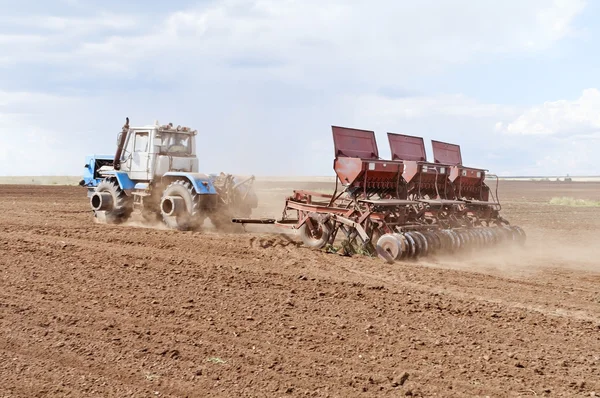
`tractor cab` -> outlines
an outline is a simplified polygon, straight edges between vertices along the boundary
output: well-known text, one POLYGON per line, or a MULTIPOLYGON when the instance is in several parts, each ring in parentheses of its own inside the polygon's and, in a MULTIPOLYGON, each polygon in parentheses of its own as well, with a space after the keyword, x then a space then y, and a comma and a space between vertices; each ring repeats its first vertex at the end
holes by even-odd
POLYGON ((195 149, 195 136, 198 132, 187 127, 169 125, 159 125, 157 121, 155 125, 140 127, 129 127, 122 132, 126 137, 119 136, 117 153, 121 152, 115 167, 122 171, 127 172, 132 181, 150 181, 157 177, 163 176, 166 172, 183 172, 194 173, 198 171, 198 162, 195 149))

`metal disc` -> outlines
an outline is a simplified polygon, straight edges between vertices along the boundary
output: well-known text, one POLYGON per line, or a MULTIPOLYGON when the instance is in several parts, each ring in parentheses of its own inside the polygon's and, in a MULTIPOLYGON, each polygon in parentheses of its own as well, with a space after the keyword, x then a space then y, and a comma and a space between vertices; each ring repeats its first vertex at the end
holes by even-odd
POLYGON ((414 231, 413 234, 417 236, 420 240, 420 247, 421 251, 419 254, 421 257, 426 256, 429 254, 429 245, 427 239, 424 234, 418 231, 414 231))
POLYGON ((486 228, 481 228, 480 230, 482 235, 484 239, 484 247, 488 247, 491 243, 491 237, 489 234, 489 233, 486 228))
POLYGON ((409 242, 412 238, 412 244, 413 250, 410 257, 417 258, 420 256, 421 252, 421 245, 420 238, 413 234, 413 230, 405 233, 405 235, 409 240, 409 242))
POLYGON ((465 230, 467 237, 468 235, 468 240, 467 247, 470 251, 471 250, 475 248, 477 239, 476 235, 472 229, 469 229, 465 230))
POLYGON ((408 245, 407 258, 413 258, 415 257, 416 249, 414 238, 408 233, 410 232, 404 232, 404 236, 407 241, 408 245))
POLYGON ((438 234, 441 238, 443 243, 443 250, 446 252, 452 252, 453 246, 453 241, 452 236, 447 233, 446 230, 440 230, 439 232, 438 230, 438 234))
POLYGON ((456 237, 457 245, 456 250, 462 250, 463 246, 464 243, 462 238, 461 237, 455 230, 451 230, 451 234, 452 232, 456 237))
POLYGON ((439 251, 440 249, 441 244, 439 239, 435 233, 431 231, 424 231, 423 234, 426 238, 428 243, 429 254, 433 254, 439 251))
POLYGON ((481 232, 478 228, 475 228, 472 230, 475 235, 476 239, 476 243, 475 245, 477 249, 479 249, 483 247, 485 242, 484 237, 481 232))
POLYGON ((512 230, 511 226, 507 225, 506 225, 502 227, 506 232, 507 237, 507 241, 512 243, 516 242, 516 235, 515 231, 512 230))
POLYGON ((476 241, 477 239, 476 235, 472 229, 468 229, 465 231, 468 237, 468 249, 472 250, 476 245, 476 241))
POLYGON ((488 234, 490 235, 492 245, 497 245, 498 243, 498 236, 495 228, 487 227, 488 234))
POLYGON ((470 238, 469 234, 467 230, 455 230, 454 232, 459 236, 461 243, 461 249, 464 250, 468 249, 470 245, 470 238))
POLYGON ((445 234, 440 230, 434 230, 436 231, 431 231, 436 237, 439 243, 438 251, 440 252, 444 252, 448 251, 448 243, 449 239, 446 234, 445 234))
POLYGON ((512 228, 517 231, 518 235, 518 243, 522 245, 524 244, 526 240, 526 236, 525 232, 521 227, 517 226, 513 226, 512 228))
POLYGON ((391 264, 394 263, 395 259, 401 255, 401 245, 400 243, 393 234, 383 234, 378 240, 376 244, 376 250, 379 257, 380 258, 391 264))
POLYGON ((409 251, 409 246, 408 242, 406 238, 403 234, 399 233, 393 233, 394 237, 399 241, 401 248, 401 250, 397 259, 398 260, 406 258, 407 255, 409 251))
POLYGON ((503 240, 503 236, 504 236, 500 228, 496 227, 493 227, 492 229, 494 233, 495 237, 495 241, 498 246, 503 240))
POLYGON ((452 252, 456 251, 458 247, 458 243, 455 236, 451 231, 452 230, 442 230, 443 233, 447 236, 449 240, 448 251, 452 252))

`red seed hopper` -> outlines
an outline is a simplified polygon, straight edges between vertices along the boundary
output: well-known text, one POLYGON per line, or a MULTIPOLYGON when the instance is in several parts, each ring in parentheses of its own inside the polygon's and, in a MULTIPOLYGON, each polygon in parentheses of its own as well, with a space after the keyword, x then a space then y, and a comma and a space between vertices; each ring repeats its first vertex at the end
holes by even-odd
POLYGON ((380 159, 374 131, 356 129, 336 126, 332 126, 335 154, 334 169, 339 181, 346 189, 363 196, 368 197, 374 194, 391 196, 397 198, 403 194, 399 191, 400 179, 404 170, 402 162, 384 160, 380 159))
POLYGON ((404 166, 403 178, 407 185, 408 198, 419 199, 444 200, 449 199, 448 195, 450 187, 448 176, 450 169, 448 165, 427 162, 425 147, 423 138, 414 136, 392 133, 388 133, 388 138, 391 151, 392 160, 403 162, 404 166))
POLYGON ((489 198, 489 187, 485 184, 486 170, 463 166, 461 151, 459 145, 432 140, 432 146, 434 157, 434 162, 440 164, 450 165, 449 179, 453 185, 453 191, 455 199, 462 199, 488 202, 489 198))

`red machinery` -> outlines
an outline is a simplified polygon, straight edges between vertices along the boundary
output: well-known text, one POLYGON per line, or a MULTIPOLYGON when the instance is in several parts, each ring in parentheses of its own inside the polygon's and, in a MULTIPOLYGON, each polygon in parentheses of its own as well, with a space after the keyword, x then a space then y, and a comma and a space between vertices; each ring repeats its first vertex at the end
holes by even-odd
POLYGON ((466 167, 462 166, 462 158, 460 146, 453 144, 432 140, 432 146, 435 163, 450 165, 449 175, 449 179, 452 183, 454 188, 454 197, 461 199, 483 201, 487 202, 489 199, 489 188, 485 183, 486 170, 466 167))
POLYGON ((332 126, 335 153, 334 168, 337 177, 335 191, 331 195, 297 189, 286 201, 282 219, 233 219, 239 223, 271 223, 299 230, 303 241, 308 247, 323 248, 329 245, 332 249, 341 246, 346 253, 377 254, 388 262, 399 259, 412 258, 445 251, 450 252, 495 244, 506 241, 525 242, 525 233, 521 228, 513 226, 499 216, 500 205, 497 201, 489 202, 489 188, 485 183, 485 170, 463 167, 459 146, 433 140, 434 163, 427 162, 423 138, 406 135, 387 133, 393 160, 380 159, 374 131, 332 126))

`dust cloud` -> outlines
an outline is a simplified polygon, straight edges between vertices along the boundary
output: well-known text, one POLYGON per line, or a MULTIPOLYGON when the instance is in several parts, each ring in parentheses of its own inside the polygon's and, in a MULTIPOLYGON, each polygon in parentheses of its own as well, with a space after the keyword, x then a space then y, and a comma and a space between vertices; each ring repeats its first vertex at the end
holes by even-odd
POLYGON ((423 259, 418 262, 424 266, 454 269, 465 271, 486 273, 510 277, 520 277, 529 276, 541 271, 567 269, 600 273, 600 247, 597 243, 597 237, 591 235, 584 237, 568 238, 559 234, 551 234, 533 229, 530 233, 524 246, 516 245, 502 245, 476 250, 470 252, 423 259))
POLYGON ((170 229, 160 220, 153 221, 145 220, 141 215, 137 213, 133 213, 130 219, 129 219, 121 225, 125 226, 137 228, 144 228, 162 230, 166 230, 170 229))

